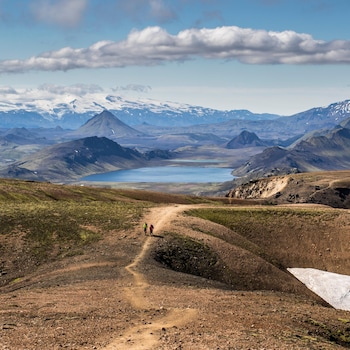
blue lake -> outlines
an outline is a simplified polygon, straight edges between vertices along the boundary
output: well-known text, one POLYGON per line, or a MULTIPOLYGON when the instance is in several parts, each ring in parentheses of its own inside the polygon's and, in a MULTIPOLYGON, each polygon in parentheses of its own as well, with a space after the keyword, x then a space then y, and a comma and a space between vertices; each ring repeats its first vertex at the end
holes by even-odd
POLYGON ((184 183, 190 183, 188 182, 199 183, 220 182, 230 181, 234 178, 231 174, 232 169, 227 168, 207 167, 177 166, 163 166, 159 167, 149 167, 125 170, 121 170, 100 174, 95 174, 82 178, 81 181, 110 182, 158 182, 167 183, 171 182, 184 183))

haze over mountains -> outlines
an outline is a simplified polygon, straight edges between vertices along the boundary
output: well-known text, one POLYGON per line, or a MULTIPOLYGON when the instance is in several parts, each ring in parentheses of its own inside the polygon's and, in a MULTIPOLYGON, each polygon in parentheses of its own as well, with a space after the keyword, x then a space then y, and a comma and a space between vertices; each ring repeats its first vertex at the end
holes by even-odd
POLYGON ((278 147, 278 146, 267 148, 260 154, 253 156, 244 164, 240 167, 234 170, 233 174, 240 177, 245 176, 252 178, 263 177, 273 175, 318 171, 339 170, 345 170, 350 169, 350 129, 348 128, 350 119, 346 119, 343 124, 345 127, 340 125, 333 128, 303 137, 297 142, 286 148, 278 147))
POLYGON ((235 175, 247 180, 273 175, 312 171, 348 169, 350 165, 350 100, 335 103, 325 107, 319 107, 287 117, 268 114, 255 114, 248 111, 221 111, 187 105, 164 103, 149 100, 129 101, 117 96, 108 96, 97 102, 81 98, 67 102, 55 104, 40 100, 36 104, 16 103, 0 104, 0 145, 1 149, 0 164, 0 176, 47 180, 70 180, 93 173, 128 168, 147 166, 151 158, 153 163, 157 160, 160 165, 169 159, 202 159, 219 158, 223 160, 221 166, 232 168, 235 175), (121 160, 120 154, 106 156, 101 150, 107 139, 115 144, 110 149, 123 148, 128 159, 121 160), (80 147, 90 150, 86 153, 82 152, 80 147), (78 155, 86 154, 83 161, 78 155))
MULTIPOLYGON (((202 124, 213 124, 233 120, 255 121, 260 120, 282 120, 280 115, 265 113, 253 113, 247 110, 233 110, 225 111, 171 102, 164 102, 147 99, 126 99, 120 96, 95 94, 91 94, 78 98, 74 96, 61 96, 57 99, 53 100, 42 97, 28 101, 21 101, 20 98, 0 100, 0 127, 54 127, 58 125, 64 128, 76 129, 97 114, 107 110, 111 112, 126 124, 133 126, 145 123, 157 126, 182 126, 202 124)), ((326 127, 349 116, 349 110, 348 101, 331 104, 327 107, 317 107, 291 116, 287 119, 294 122, 305 120, 312 125, 318 124, 322 121, 326 127)))
POLYGON ((254 120, 266 120, 273 119, 280 116, 272 114, 255 114, 245 110, 220 111, 213 109, 171 102, 162 102, 154 100, 144 99, 125 99, 119 96, 92 94, 80 98, 65 96, 61 96, 60 100, 41 99, 19 102, 18 100, 10 101, 0 101, 0 127, 54 127, 58 125, 64 128, 71 129, 75 129, 79 127, 95 115, 107 110, 111 112, 125 123, 131 126, 137 125, 145 123, 157 126, 184 126, 200 124, 208 124, 226 121, 233 119, 254 120))

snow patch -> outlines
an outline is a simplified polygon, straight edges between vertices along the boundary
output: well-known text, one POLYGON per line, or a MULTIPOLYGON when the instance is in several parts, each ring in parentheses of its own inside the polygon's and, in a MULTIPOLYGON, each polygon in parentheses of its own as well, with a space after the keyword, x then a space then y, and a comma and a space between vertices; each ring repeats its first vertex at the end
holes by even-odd
POLYGON ((288 268, 287 270, 292 274, 312 291, 323 299, 336 309, 350 311, 350 276, 320 270, 312 268, 288 268))

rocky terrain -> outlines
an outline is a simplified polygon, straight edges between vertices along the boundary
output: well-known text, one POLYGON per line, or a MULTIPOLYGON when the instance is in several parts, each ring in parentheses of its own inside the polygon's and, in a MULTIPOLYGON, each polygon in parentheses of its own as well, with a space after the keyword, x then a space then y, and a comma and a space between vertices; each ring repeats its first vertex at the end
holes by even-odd
POLYGON ((329 172, 318 172, 302 173, 280 176, 273 176, 261 179, 253 180, 243 185, 239 185, 227 193, 227 197, 231 198, 252 199, 258 199, 272 204, 287 203, 313 203, 329 205, 333 207, 342 208, 350 208, 350 171, 333 171, 329 172))
POLYGON ((0 199, 2 224, 0 238, 1 259, 0 316, 0 349, 7 349, 176 349, 340 349, 350 347, 350 312, 334 309, 315 295, 286 271, 286 267, 301 267, 310 266, 349 275, 349 238, 350 213, 346 210, 315 204, 263 205, 258 201, 229 198, 203 198, 142 191, 97 189, 8 180, 0 182, 0 199), (154 223, 155 229, 153 237, 142 232, 142 223, 154 223))

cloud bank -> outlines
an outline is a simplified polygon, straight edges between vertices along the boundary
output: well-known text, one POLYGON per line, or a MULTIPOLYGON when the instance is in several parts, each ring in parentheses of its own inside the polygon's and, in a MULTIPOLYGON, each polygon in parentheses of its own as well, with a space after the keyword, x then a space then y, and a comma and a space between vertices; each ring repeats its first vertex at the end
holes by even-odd
POLYGON ((133 84, 129 84, 125 86, 118 86, 106 89, 96 84, 77 84, 69 85, 43 84, 35 88, 28 88, 16 89, 11 86, 0 86, 0 102, 2 101, 18 99, 32 100, 43 98, 47 99, 58 98, 61 96, 72 96, 79 97, 87 95, 101 94, 104 95, 115 92, 117 93, 134 92, 148 94, 152 89, 152 87, 148 85, 133 84))
POLYGON ((68 86, 64 86, 52 84, 44 84, 40 86, 39 86, 38 90, 44 92, 50 93, 56 95, 64 95, 68 94, 73 95, 80 96, 92 93, 96 93, 103 92, 103 88, 96 84, 76 84, 68 86))
POLYGON ((53 2, 48 0, 39 0, 31 2, 31 9, 34 16, 38 21, 49 23, 54 23, 66 27, 73 27, 79 24, 88 5, 88 0, 57 0, 53 2))
POLYGON ((148 85, 133 84, 129 84, 125 86, 119 86, 115 88, 111 89, 115 92, 120 92, 131 91, 143 93, 147 93, 151 91, 153 89, 148 85))
POLYGON ((218 27, 213 29, 189 29, 182 31, 175 35, 170 34, 163 28, 155 26, 130 32, 126 39, 118 42, 110 41, 99 41, 86 48, 77 48, 65 47, 55 51, 46 52, 24 60, 6 60, 0 61, 0 73, 19 73, 29 71, 66 71, 75 69, 114 68, 132 66, 151 66, 163 64, 170 62, 182 62, 195 59, 235 60, 245 64, 350 64, 350 41, 340 40, 328 41, 314 40, 311 35, 292 31, 277 32, 229 26, 218 27))
POLYGON ((45 112, 50 111, 54 113, 54 107, 58 104, 70 103, 76 99, 86 98, 88 108, 95 107, 93 102, 100 101, 105 101, 105 96, 113 91, 106 90, 95 84, 75 84, 67 86, 52 84, 44 84, 36 88, 14 88, 10 86, 0 86, 0 111, 6 111, 26 108, 29 112, 38 108, 45 112))

